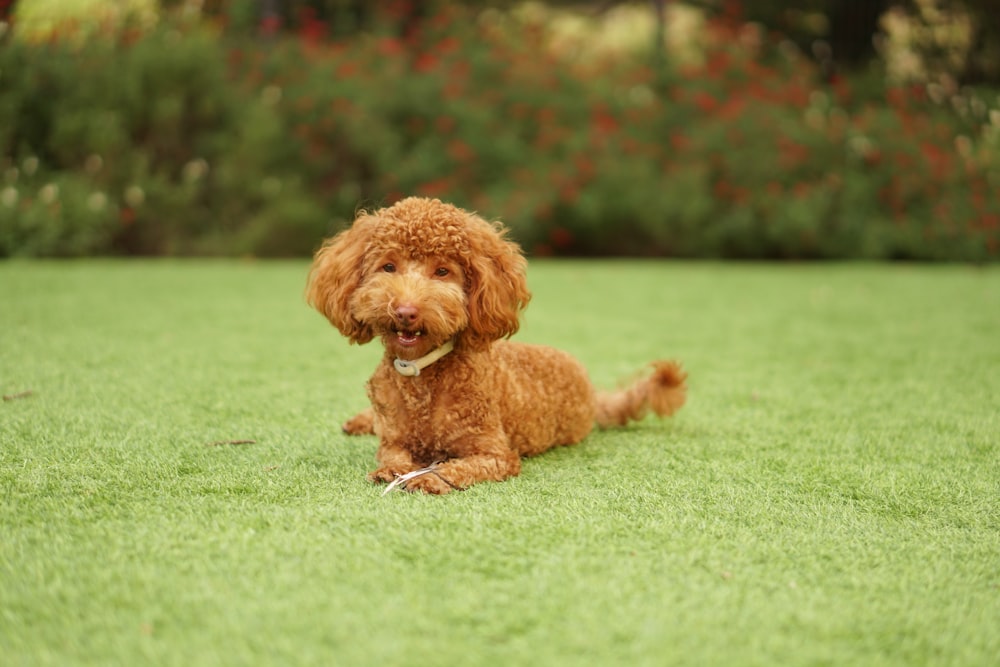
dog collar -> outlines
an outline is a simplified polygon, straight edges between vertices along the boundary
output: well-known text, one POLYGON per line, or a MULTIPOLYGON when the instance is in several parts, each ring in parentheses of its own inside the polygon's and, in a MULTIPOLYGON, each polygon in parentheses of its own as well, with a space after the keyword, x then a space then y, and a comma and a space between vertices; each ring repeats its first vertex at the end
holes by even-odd
POLYGON ((454 349, 454 341, 450 340, 449 341, 422 357, 412 361, 396 358, 393 363, 396 370, 402 375, 408 377, 414 377, 419 375, 421 370, 432 364, 446 355, 454 349))

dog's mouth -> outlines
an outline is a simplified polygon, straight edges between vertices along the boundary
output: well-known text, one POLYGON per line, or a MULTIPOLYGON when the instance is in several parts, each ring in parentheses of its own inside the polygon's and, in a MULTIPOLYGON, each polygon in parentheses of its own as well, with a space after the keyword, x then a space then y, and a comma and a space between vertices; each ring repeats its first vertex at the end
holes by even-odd
POLYGON ((392 331, 396 338, 396 342, 403 347, 413 347, 419 344, 426 333, 423 329, 416 330, 402 329, 393 329, 392 331))

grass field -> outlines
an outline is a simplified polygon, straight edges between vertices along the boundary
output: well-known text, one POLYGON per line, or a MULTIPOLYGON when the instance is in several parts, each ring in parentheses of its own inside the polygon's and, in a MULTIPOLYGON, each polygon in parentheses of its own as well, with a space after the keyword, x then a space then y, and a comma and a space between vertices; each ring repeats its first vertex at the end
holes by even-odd
POLYGON ((689 404, 674 419, 594 434, 584 444, 528 460, 520 478, 442 497, 381 493, 363 479, 373 463, 374 440, 341 436, 338 423, 364 405, 363 383, 380 355, 376 346, 352 347, 303 303, 304 263, 87 261, 60 263, 0 263, 0 391, 11 399, 0 403, 0 654, 3 665, 825 665, 996 665, 1000 641, 1000 270, 965 267, 551 262, 531 265, 534 298, 517 339, 555 344, 582 358, 598 385, 613 385, 656 357, 677 356, 691 372, 689 404))

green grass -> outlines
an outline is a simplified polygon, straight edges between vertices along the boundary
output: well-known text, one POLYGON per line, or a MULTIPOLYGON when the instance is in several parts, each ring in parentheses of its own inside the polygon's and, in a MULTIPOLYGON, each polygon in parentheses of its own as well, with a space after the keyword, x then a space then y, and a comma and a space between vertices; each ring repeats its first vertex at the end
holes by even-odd
POLYGON ((365 482, 376 442, 340 435, 338 423, 364 405, 363 383, 380 355, 376 346, 352 347, 303 303, 304 263, 90 262, 0 264, 0 393, 32 395, 0 403, 0 654, 4 665, 578 665, 995 665, 1000 642, 1000 270, 963 267, 562 262, 533 264, 530 278, 535 294, 518 339, 562 346, 584 360, 598 385, 613 385, 656 357, 677 356, 691 372, 689 404, 675 418, 592 435, 585 443, 528 460, 520 478, 442 497, 389 494, 365 482), (205 446, 238 438, 256 444, 205 446))

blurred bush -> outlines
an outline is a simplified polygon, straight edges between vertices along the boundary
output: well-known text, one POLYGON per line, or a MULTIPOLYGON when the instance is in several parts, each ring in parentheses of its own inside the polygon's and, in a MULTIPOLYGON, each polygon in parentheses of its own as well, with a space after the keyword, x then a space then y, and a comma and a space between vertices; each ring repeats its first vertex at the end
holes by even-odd
POLYGON ((412 194, 440 197, 506 222, 527 250, 539 254, 768 258, 894 258, 987 261, 1000 257, 1000 111, 970 93, 938 84, 898 85, 873 72, 828 80, 791 42, 766 34, 756 26, 709 21, 682 57, 586 49, 587 26, 567 29, 544 10, 477 12, 445 3, 420 15, 394 13, 392 2, 366 18, 369 30, 340 37, 313 15, 301 20, 298 33, 249 37, 224 30, 220 23, 161 21, 141 28, 125 25, 97 36, 54 35, 42 40, 5 38, 0 50, 0 256, 108 253, 303 255, 356 212, 412 194))

